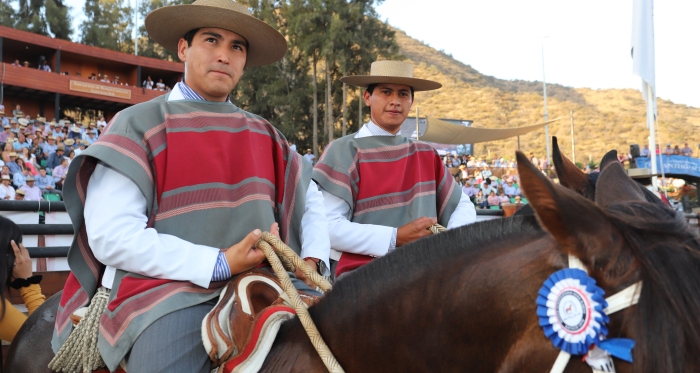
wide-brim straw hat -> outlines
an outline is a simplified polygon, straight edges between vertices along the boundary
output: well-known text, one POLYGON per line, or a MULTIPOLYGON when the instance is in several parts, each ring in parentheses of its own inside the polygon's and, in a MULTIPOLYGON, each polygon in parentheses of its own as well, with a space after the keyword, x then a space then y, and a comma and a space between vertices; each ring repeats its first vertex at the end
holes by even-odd
POLYGON ((26 126, 29 122, 30 121, 25 118, 21 118, 17 119, 18 124, 22 126, 26 126))
POLYGON ((365 75, 345 76, 340 80, 347 84, 367 88, 369 85, 382 83, 399 84, 406 85, 412 87, 414 91, 424 91, 435 90, 441 88, 442 84, 430 80, 415 78, 413 76, 413 65, 409 63, 397 61, 376 61, 371 64, 370 75, 365 75))
POLYGON ((178 5, 162 7, 149 13, 145 20, 145 26, 150 37, 159 44, 172 52, 177 53, 178 43, 189 31, 200 28, 217 28, 231 31, 245 38, 248 44, 246 63, 246 67, 264 66, 280 60, 287 53, 287 43, 285 38, 276 30, 264 22, 253 17, 247 7, 231 0, 198 0, 189 5, 178 5))

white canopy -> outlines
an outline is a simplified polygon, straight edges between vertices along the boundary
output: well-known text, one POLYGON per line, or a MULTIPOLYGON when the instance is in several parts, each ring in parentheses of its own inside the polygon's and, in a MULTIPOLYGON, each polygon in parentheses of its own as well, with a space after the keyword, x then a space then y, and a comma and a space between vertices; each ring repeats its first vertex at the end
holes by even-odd
POLYGON ((467 127, 451 123, 431 117, 427 117, 427 124, 425 133, 420 138, 420 140, 442 144, 452 144, 456 145, 463 144, 470 144, 500 140, 523 135, 541 128, 548 124, 558 121, 560 118, 537 124, 520 127, 496 129, 467 127))

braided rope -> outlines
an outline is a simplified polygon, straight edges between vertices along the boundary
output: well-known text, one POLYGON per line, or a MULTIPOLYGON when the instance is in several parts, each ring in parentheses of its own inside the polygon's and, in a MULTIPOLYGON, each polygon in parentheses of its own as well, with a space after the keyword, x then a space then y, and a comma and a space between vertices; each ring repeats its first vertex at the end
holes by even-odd
POLYGON ((447 231, 447 229, 441 225, 439 224, 435 224, 428 228, 434 234, 442 233, 443 232, 447 231))
POLYGON ((86 314, 71 333, 66 341, 61 347, 49 364, 49 368, 54 371, 71 373, 78 372, 91 372, 95 370, 106 366, 97 348, 99 321, 101 316, 108 304, 110 294, 108 289, 100 287, 91 302, 86 314))
POLYGON ((324 364, 330 373, 344 373, 344 371, 326 344, 315 325, 309 314, 305 304, 301 299, 288 274, 281 262, 278 256, 283 256, 287 258, 318 286, 325 291, 330 290, 330 283, 318 274, 313 272, 309 266, 295 253, 285 244, 275 236, 265 231, 255 247, 262 250, 271 265, 300 320, 312 344, 321 358, 324 364))

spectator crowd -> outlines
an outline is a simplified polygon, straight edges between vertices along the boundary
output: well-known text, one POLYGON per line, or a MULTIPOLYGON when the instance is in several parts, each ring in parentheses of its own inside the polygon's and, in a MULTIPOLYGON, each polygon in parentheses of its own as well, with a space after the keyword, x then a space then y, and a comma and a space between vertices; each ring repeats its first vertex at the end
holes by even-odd
POLYGON ((21 106, 17 104, 11 115, 6 115, 4 106, 0 104, 0 122, 2 129, 0 136, 0 199, 11 200, 61 200, 63 183, 69 166, 74 157, 79 154, 98 139, 107 124, 103 116, 96 122, 75 121, 68 118, 48 121, 40 116, 33 118, 23 112, 21 106))
MULTIPOLYGON (((115 76, 111 79, 109 75, 100 73, 92 73, 87 79, 116 85, 129 86, 129 83, 121 80, 120 76, 115 76)), ((151 90, 156 90, 166 92, 170 91, 171 87, 165 85, 162 78, 158 79, 158 82, 154 82, 149 75, 142 83, 141 87, 151 90)), ((37 69, 48 72, 52 72, 52 70, 46 59, 42 56, 37 65, 37 69)), ((20 63, 19 59, 12 62, 12 66, 31 68, 31 64, 27 61, 20 63)), ((62 71, 60 75, 70 75, 69 71, 62 71)), ((82 77, 81 72, 76 72, 74 76, 82 77)))

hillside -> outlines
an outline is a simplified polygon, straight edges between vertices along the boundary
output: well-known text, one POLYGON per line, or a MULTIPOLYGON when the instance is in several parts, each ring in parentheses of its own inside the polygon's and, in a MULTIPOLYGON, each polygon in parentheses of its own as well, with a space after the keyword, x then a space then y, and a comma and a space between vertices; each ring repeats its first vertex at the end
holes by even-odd
MULTIPOLYGON (((444 87, 437 91, 416 94, 415 105, 419 106, 421 115, 428 115, 436 117, 474 120, 474 127, 503 128, 539 123, 543 120, 542 82, 514 81, 502 80, 481 74, 471 67, 408 36, 402 31, 396 30, 397 41, 405 58, 416 65, 415 76, 440 81, 444 87)), ((648 135, 645 119, 645 103, 639 90, 617 89, 596 90, 584 88, 574 88, 553 84, 547 84, 549 118, 563 117, 561 121, 550 125, 550 135, 557 136, 562 149, 571 157, 570 109, 574 112, 576 148, 576 161, 587 162, 589 156, 598 161, 610 148, 628 152, 630 143, 644 144, 648 135)), ((666 100, 658 99, 659 131, 661 142, 681 145, 687 141, 693 149, 700 143, 700 137, 696 133, 700 127, 700 109, 672 103, 666 100)), ((476 155, 512 157, 517 149, 517 138, 502 141, 477 144, 475 148, 476 155)), ((543 130, 521 137, 521 150, 543 156, 545 151, 543 130)))

